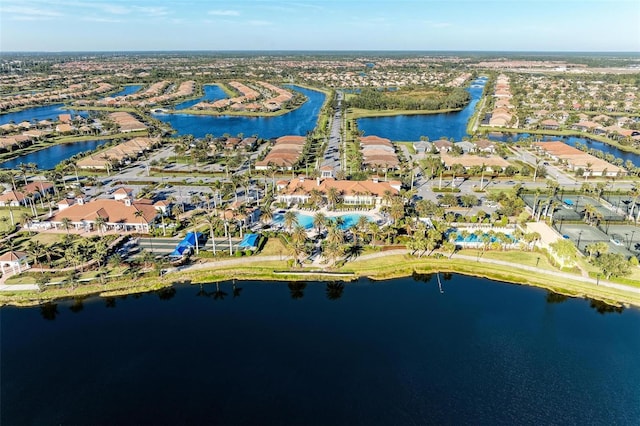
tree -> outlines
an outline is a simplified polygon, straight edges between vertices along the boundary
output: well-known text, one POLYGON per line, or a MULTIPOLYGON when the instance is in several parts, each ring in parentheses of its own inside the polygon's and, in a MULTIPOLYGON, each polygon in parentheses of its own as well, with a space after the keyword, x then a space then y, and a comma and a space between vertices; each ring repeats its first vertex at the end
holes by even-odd
POLYGON ((215 230, 220 223, 220 218, 215 215, 210 215, 205 218, 205 220, 209 226, 210 237, 212 246, 212 251, 214 255, 216 254, 215 231, 215 230))
POLYGON ((140 219, 141 229, 142 232, 143 226, 145 221, 144 214, 141 210, 136 210, 136 211, 134 214, 135 217, 140 219))
POLYGON ((192 227, 193 228, 193 232, 195 243, 195 254, 198 255, 199 253, 199 241, 197 227, 200 221, 200 217, 194 215, 189 218, 189 223, 191 228, 192 227))
POLYGON ((340 192, 337 188, 333 187, 330 187, 327 192, 327 200, 329 204, 330 208, 334 208, 335 206, 339 201, 341 196, 340 192))
POLYGON ((594 260, 594 264, 600 268, 606 279, 608 279, 612 276, 617 277, 629 275, 631 272, 630 264, 621 253, 606 253, 600 255, 594 260))
POLYGON ((101 236, 104 236, 104 228, 107 222, 105 218, 101 216, 98 216, 94 221, 94 225, 99 229, 101 236))
POLYGON ((562 267, 569 266, 573 266, 577 259, 577 249, 575 245, 571 240, 567 239, 561 239, 549 245, 562 267))
POLYGON ((477 205, 478 203, 478 199, 475 195, 471 194, 465 194, 460 197, 460 200, 463 206, 469 208, 477 205))
POLYGON ((321 212, 319 212, 314 215, 313 220, 313 226, 317 228, 317 232, 320 233, 322 228, 326 227, 327 222, 327 218, 326 215, 321 212))
POLYGON ((595 243, 588 244, 585 246, 585 250, 589 255, 589 261, 591 261, 593 256, 599 256, 606 253, 609 249, 609 245, 605 242, 597 242, 595 243))
POLYGON ((61 223, 62 227, 66 230, 67 234, 69 234, 69 230, 71 226, 72 222, 70 218, 66 217, 64 217, 63 219, 62 217, 61 223))
POLYGON ((298 218, 294 211, 289 210, 284 214, 283 219, 283 224, 286 229, 290 232, 291 232, 293 228, 297 225, 298 225, 298 218))

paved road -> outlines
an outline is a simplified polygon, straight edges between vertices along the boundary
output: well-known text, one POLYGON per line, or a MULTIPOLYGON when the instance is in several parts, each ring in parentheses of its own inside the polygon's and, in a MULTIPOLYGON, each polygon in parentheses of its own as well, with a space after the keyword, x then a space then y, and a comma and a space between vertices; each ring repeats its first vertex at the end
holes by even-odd
POLYGON ((340 156, 341 130, 342 112, 341 108, 343 96, 342 92, 337 91, 337 107, 331 123, 329 138, 326 151, 324 153, 321 166, 331 166, 334 170, 334 177, 337 172, 343 168, 340 156))

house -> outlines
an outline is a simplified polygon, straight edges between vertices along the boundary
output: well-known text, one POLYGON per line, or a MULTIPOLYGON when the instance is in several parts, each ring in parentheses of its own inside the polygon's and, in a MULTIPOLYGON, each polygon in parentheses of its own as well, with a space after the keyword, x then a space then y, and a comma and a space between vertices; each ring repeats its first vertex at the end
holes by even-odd
POLYGON ((44 181, 35 181, 37 182, 32 182, 28 184, 22 189, 25 194, 30 194, 30 193, 34 194, 43 195, 49 193, 54 193, 54 187, 53 183, 44 181))
POLYGON ((288 204, 303 203, 308 203, 313 191, 318 191, 326 199, 329 192, 333 188, 339 193, 343 203, 348 204, 382 205, 386 193, 393 195, 398 195, 401 187, 401 183, 397 181, 389 182, 381 182, 376 179, 365 181, 359 181, 337 180, 332 178, 322 179, 308 179, 302 175, 300 177, 289 181, 279 181, 278 184, 279 193, 277 197, 279 202, 284 202, 288 204))
POLYGON ((466 171, 476 167, 484 167, 486 171, 490 173, 495 172, 499 172, 511 164, 501 157, 497 156, 481 157, 482 156, 471 155, 451 156, 446 153, 441 153, 441 160, 447 169, 451 169, 455 164, 459 164, 463 166, 466 171))
POLYGON ((56 126, 55 131, 59 133, 70 133, 74 131, 75 130, 72 125, 65 123, 63 123, 56 126))
POLYGON ((0 195, 0 207, 10 206, 14 207, 18 207, 22 205, 26 206, 28 201, 26 196, 24 193, 12 190, 10 190, 0 195))
POLYGON ((449 141, 445 139, 441 139, 434 142, 433 141, 433 145, 439 153, 451 151, 454 145, 453 142, 449 141))
POLYGON ((547 120, 543 120, 540 124, 543 129, 548 130, 558 130, 560 126, 558 122, 556 120, 552 119, 545 119, 547 120))
POLYGON ((463 153, 470 153, 475 152, 476 148, 476 145, 470 142, 466 141, 462 141, 454 144, 454 146, 455 146, 461 149, 463 153))
POLYGON ((123 200, 99 199, 87 202, 80 198, 72 205, 61 209, 46 221, 40 223, 40 227, 59 229, 63 229, 64 220, 69 220, 71 225, 74 229, 87 231, 96 230, 95 222, 98 217, 102 218, 105 222, 104 226, 105 230, 145 232, 149 232, 151 224, 158 215, 158 209, 147 200, 132 200, 128 198, 123 200))
POLYGON ((256 170, 268 170, 270 165, 281 169, 292 170, 295 164, 297 164, 301 157, 306 140, 305 136, 283 136, 275 140, 276 142, 264 159, 256 162, 255 167, 256 170))
POLYGON ((121 187, 112 192, 114 199, 120 201, 128 198, 132 198, 133 193, 133 189, 129 188, 121 187))
POLYGON ((495 154, 496 150, 496 143, 492 141, 484 139, 480 140, 475 141, 476 149, 477 152, 493 154, 495 154))
POLYGON ((58 121, 62 123, 70 123, 72 120, 71 114, 60 114, 58 117, 58 121))
POLYGON ((333 178, 334 176, 334 168, 331 166, 325 165, 320 168, 321 176, 321 178, 333 178))
POLYGON ((555 161, 561 161, 565 163, 568 169, 574 171, 579 169, 583 169, 583 176, 618 177, 626 176, 627 172, 626 170, 615 165, 584 152, 559 141, 552 142, 536 142, 533 145, 537 150, 546 154, 555 161))
POLYGON ((19 251, 10 251, 0 256, 0 272, 2 272, 2 275, 19 273, 30 268, 27 258, 27 253, 19 251))

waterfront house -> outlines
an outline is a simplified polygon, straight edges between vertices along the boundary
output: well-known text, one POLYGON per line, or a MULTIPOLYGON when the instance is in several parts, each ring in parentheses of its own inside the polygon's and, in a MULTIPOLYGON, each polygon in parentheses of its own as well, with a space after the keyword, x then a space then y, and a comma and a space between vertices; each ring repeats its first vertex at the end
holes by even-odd
POLYGON ((567 168, 572 171, 583 169, 583 177, 621 177, 626 176, 627 171, 620 167, 570 146, 562 142, 557 141, 555 142, 536 142, 533 145, 538 151, 545 154, 555 161, 560 161, 566 164, 567 168))

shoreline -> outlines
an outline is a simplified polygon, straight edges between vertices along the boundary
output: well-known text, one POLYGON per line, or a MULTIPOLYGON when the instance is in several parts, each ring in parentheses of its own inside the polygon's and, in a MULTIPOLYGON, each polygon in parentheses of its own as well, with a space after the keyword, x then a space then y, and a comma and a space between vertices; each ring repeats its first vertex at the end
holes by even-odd
POLYGON ((0 292, 0 306, 14 306, 18 307, 39 306, 49 303, 79 298, 96 297, 106 298, 157 291, 180 283, 201 284, 231 280, 250 281, 333 281, 352 282, 363 278, 378 281, 412 277, 419 274, 453 273, 511 284, 533 286, 574 298, 594 299, 614 306, 635 307, 640 309, 640 288, 632 287, 601 280, 598 285, 592 284, 594 280, 557 271, 541 270, 535 276, 530 273, 539 269, 492 259, 475 260, 472 256, 455 255, 450 259, 446 256, 440 259, 433 257, 418 258, 408 255, 405 249, 374 253, 347 263, 343 268, 328 271, 307 269, 291 270, 287 265, 288 256, 258 256, 241 259, 229 259, 216 262, 199 263, 170 270, 161 277, 145 277, 138 279, 132 287, 130 281, 115 281, 105 285, 96 283, 78 287, 72 290, 66 288, 50 290, 50 296, 46 292, 15 292, 5 295, 0 292), (389 257, 396 267, 390 268, 376 260, 381 257, 389 257), (367 268, 367 262, 372 264, 367 270, 353 271, 350 266, 367 268))
POLYGON ((562 131, 525 129, 503 128, 499 128, 480 125, 476 131, 477 134, 481 131, 488 133, 517 134, 523 134, 549 136, 556 136, 560 138, 573 137, 577 137, 602 143, 613 147, 625 152, 640 155, 640 149, 637 149, 632 146, 623 145, 605 136, 591 134, 583 132, 566 130, 562 131))

